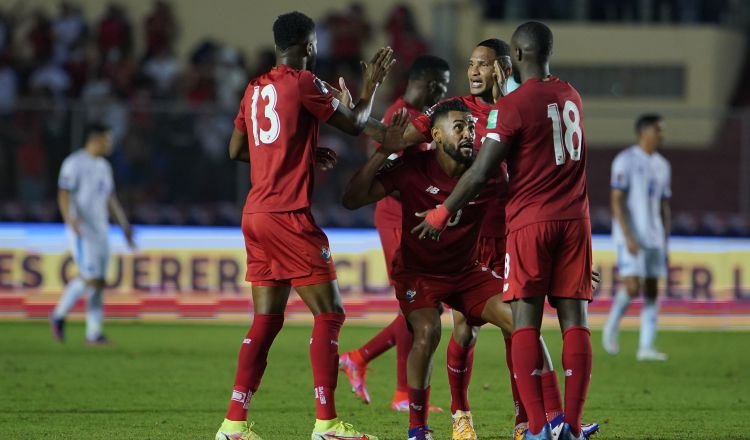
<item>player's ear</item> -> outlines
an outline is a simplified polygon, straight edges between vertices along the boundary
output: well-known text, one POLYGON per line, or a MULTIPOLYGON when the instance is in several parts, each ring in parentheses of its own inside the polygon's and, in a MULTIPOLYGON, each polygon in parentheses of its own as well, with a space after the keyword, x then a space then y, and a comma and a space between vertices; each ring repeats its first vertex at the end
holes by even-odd
POLYGON ((441 137, 441 133, 439 129, 435 126, 433 128, 432 126, 431 132, 433 139, 436 143, 440 143, 442 141, 441 137))
POLYGON ((517 61, 521 61, 523 57, 523 53, 520 47, 516 47, 518 48, 515 48, 515 53, 517 61))
POLYGON ((309 57, 313 55, 314 53, 314 48, 315 50, 314 43, 312 42, 308 42, 308 43, 306 46, 306 55, 309 57))

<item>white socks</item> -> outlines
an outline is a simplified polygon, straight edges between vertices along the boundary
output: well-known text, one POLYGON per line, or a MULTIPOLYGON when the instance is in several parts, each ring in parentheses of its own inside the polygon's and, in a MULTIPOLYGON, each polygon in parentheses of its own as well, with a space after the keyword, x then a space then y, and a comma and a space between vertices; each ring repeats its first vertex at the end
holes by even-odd
POLYGON ((655 299, 644 298, 644 302, 641 314, 641 322, 639 344, 639 349, 646 349, 650 350, 654 348, 654 343, 656 335, 657 329, 658 301, 655 299))
POLYGON ((619 330, 620 322, 629 307, 632 300, 625 290, 626 289, 621 289, 616 294, 612 304, 610 314, 607 323, 605 324, 609 332, 616 335, 619 330))
POLYGON ((75 278, 68 283, 52 315, 54 319, 64 319, 70 311, 75 305, 78 300, 86 291, 86 285, 83 279, 79 278, 75 278))
POLYGON ((88 298, 86 316, 86 338, 89 340, 94 340, 100 336, 101 336, 104 316, 103 310, 102 289, 91 289, 91 292, 88 298))

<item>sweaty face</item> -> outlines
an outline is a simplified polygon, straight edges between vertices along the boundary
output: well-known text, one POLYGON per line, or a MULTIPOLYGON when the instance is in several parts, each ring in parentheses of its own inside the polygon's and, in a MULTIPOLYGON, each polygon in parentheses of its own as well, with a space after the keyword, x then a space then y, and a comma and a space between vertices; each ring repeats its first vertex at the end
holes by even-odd
POLYGON ((448 86, 450 81, 450 73, 448 70, 437 75, 431 82, 431 92, 428 98, 427 106, 432 106, 442 100, 446 95, 448 90, 448 86))
POLYGON ((493 49, 482 46, 478 46, 473 50, 469 60, 467 72, 470 88, 470 93, 475 96, 491 92, 494 82, 493 76, 494 70, 494 63, 496 55, 493 49))
POLYGON ((452 111, 442 117, 438 125, 440 142, 438 147, 454 160, 463 164, 472 164, 474 152, 475 126, 474 118, 471 114, 458 111, 452 111))

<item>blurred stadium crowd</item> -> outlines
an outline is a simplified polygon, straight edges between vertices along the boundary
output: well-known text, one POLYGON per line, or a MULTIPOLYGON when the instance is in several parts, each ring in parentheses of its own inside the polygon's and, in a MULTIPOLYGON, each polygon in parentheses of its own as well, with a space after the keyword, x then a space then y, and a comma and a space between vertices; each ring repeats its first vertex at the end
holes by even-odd
MULTIPOLYGON (((113 126, 116 149, 111 160, 120 197, 133 223, 179 225, 237 225, 248 184, 247 166, 234 164, 227 158, 226 147, 239 100, 249 79, 271 68, 275 60, 272 46, 249 57, 230 45, 208 39, 197 44, 184 59, 175 55, 181 27, 173 10, 181 4, 156 0, 147 16, 133 18, 127 10, 112 2, 96 20, 87 21, 76 3, 62 1, 55 16, 26 8, 24 1, 0 9, 0 222, 51 222, 60 220, 55 201, 57 175, 62 158, 81 145, 84 125, 96 119, 113 126)), ((380 32, 397 54, 398 64, 388 79, 389 87, 380 93, 378 106, 381 110, 405 89, 407 68, 417 55, 430 52, 429 37, 421 33, 409 6, 395 5, 382 23, 375 23, 361 4, 354 3, 318 18, 318 76, 332 82, 339 76, 358 79, 363 50, 374 35, 380 32)), ((557 0, 537 1, 495 0, 477 2, 487 17, 632 21, 715 22, 731 20, 732 1, 673 0, 652 2, 657 8, 644 11, 639 1, 602 0, 584 11, 566 7, 569 2, 557 0)), ((346 211, 339 203, 341 190, 354 171, 366 158, 369 142, 363 137, 354 139, 322 127, 320 144, 338 151, 339 163, 335 171, 317 174, 314 213, 320 225, 331 227, 372 227, 372 210, 346 211)), ((750 219, 738 213, 681 211, 674 212, 674 232, 684 234, 750 236, 750 219)), ((610 219, 605 200, 592 203, 594 232, 609 232, 610 219)), ((463 66, 454 66, 454 80, 462 81, 463 66)), ((608 169, 609 163, 596 165, 608 169)))

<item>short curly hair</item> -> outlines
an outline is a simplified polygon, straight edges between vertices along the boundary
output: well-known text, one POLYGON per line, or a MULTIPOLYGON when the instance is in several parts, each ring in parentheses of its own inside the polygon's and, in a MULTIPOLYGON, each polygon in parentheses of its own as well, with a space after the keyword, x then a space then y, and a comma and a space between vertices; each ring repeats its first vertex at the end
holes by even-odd
POLYGON ((445 116, 452 111, 456 111, 466 113, 471 113, 470 109, 465 103, 458 99, 451 99, 439 103, 432 107, 431 112, 430 128, 433 128, 437 122, 440 118, 445 116))
POLYGON ((297 11, 279 15, 273 25, 274 43, 280 50, 285 50, 293 46, 303 44, 315 28, 315 23, 309 16, 297 11))

